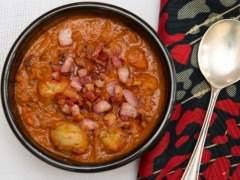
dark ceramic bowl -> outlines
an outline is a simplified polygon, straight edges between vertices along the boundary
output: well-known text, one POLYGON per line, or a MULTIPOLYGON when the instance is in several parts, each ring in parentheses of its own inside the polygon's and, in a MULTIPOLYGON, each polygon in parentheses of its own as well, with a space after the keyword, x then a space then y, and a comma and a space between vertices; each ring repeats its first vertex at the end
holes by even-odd
POLYGON ((4 65, 1 84, 1 94, 4 111, 9 124, 14 133, 21 143, 33 154, 40 159, 56 167, 67 170, 78 172, 94 172, 113 169, 126 164, 141 156, 145 152, 151 148, 158 141, 163 129, 167 122, 174 103, 175 95, 175 71, 168 53, 159 39, 158 36, 150 26, 140 18, 126 10, 112 5, 100 3, 86 2, 80 2, 82 3, 77 3, 65 5, 52 10, 44 14, 34 21, 22 32, 13 45, 8 55, 4 65), (71 15, 84 14, 90 14, 88 13, 107 17, 113 17, 118 19, 129 27, 133 29, 146 38, 161 58, 162 60, 161 64, 165 70, 165 74, 168 84, 168 96, 167 103, 164 114, 159 120, 159 122, 148 139, 133 151, 118 159, 106 163, 96 164, 84 164, 65 159, 48 151, 37 144, 29 135, 21 122, 14 98, 14 89, 16 72, 26 51, 32 42, 37 37, 45 30, 49 28, 53 23, 66 18, 71 15))

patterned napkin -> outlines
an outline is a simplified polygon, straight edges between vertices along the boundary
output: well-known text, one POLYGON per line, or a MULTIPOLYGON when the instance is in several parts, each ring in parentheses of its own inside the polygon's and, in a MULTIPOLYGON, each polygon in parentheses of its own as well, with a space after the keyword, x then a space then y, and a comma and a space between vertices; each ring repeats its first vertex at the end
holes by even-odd
MULTIPOLYGON (((197 54, 199 43, 203 34, 212 23, 224 18, 232 18, 239 19, 240 15, 240 0, 161 0, 161 9, 159 29, 160 38, 169 51, 173 58, 177 74, 177 100, 170 122, 159 142, 154 149, 144 155, 141 161, 139 171, 139 179, 158 179, 176 180, 180 179, 187 164, 196 142, 206 111, 210 96, 209 87, 198 68, 197 59, 197 54)), ((223 180, 227 179, 236 180, 240 180, 240 82, 239 82, 221 91, 215 108, 206 142, 202 159, 201 170, 199 179, 216 180, 223 180)))

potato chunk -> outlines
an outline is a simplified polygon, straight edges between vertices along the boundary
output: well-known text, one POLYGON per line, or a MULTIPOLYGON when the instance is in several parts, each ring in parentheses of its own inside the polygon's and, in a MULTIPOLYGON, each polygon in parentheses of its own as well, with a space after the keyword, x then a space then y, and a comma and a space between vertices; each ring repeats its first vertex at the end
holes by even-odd
POLYGON ((142 49, 134 47, 133 47, 128 50, 127 50, 126 54, 126 58, 130 65, 138 69, 145 70, 148 68, 148 63, 146 58, 145 53, 142 49))
POLYGON ((117 118, 115 114, 113 113, 109 113, 105 115, 103 121, 104 119, 104 123, 110 127, 111 126, 112 126, 117 123, 117 118))
POLYGON ((139 86, 140 91, 143 92, 148 95, 151 94, 155 93, 154 92, 158 87, 158 82, 157 78, 152 75, 151 75, 147 73, 141 73, 137 74, 134 78, 133 85, 135 86, 139 86))
POLYGON ((63 92, 68 85, 68 82, 65 80, 59 81, 61 82, 50 80, 48 81, 41 81, 38 85, 38 90, 41 96, 46 98, 50 98, 54 96, 59 93, 63 92))
POLYGON ((51 130, 50 135, 51 140, 54 145, 60 150, 69 152, 73 152, 79 154, 84 153, 88 148, 89 141, 88 143, 88 137, 85 131, 83 130, 78 126, 72 123, 67 122, 63 122, 59 124, 55 127, 55 128, 51 130))
POLYGON ((119 151, 124 147, 125 143, 125 137, 123 131, 119 129, 107 129, 109 130, 105 130, 101 131, 100 136, 100 138, 104 146, 108 152, 110 152, 114 153, 119 151))

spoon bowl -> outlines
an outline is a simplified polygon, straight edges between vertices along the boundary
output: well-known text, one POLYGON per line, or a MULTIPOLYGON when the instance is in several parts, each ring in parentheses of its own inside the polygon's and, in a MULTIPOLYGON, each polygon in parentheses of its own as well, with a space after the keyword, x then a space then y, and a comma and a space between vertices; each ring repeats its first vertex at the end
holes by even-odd
POLYGON ((218 88, 223 88, 228 86, 238 81, 240 77, 240 22, 232 19, 222 20, 216 23, 210 27, 203 37, 199 47, 198 57, 199 61, 199 66, 202 73, 207 80, 213 87, 218 88))

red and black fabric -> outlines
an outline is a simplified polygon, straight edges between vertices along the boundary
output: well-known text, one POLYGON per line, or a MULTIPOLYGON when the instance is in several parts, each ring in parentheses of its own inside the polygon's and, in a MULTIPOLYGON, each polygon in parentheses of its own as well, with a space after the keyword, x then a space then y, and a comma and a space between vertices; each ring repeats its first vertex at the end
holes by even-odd
MULTIPOLYGON (((141 159, 138 178, 150 180, 157 179, 176 180, 180 179, 187 164, 196 142, 207 108, 210 96, 210 89, 198 67, 197 60, 197 54, 199 42, 203 34, 212 23, 224 18, 234 18, 239 19, 240 11, 240 0, 161 0, 159 34, 162 41, 169 51, 174 61, 175 67, 177 74, 177 101, 172 115, 161 139, 157 145, 141 159)), ((239 82, 221 91, 215 108, 205 146, 199 179, 216 180, 223 180, 227 179, 236 180, 240 180, 240 82, 239 82)))

